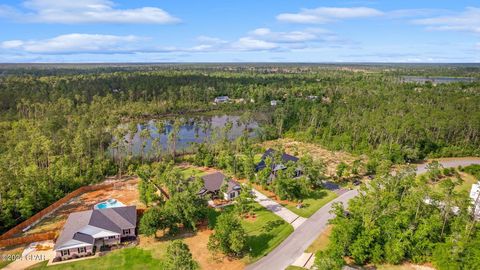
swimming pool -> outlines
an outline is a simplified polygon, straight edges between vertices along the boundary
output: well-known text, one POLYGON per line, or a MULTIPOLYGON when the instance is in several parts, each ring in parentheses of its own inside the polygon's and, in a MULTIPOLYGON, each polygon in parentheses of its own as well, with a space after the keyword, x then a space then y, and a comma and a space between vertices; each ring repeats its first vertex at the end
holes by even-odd
POLYGON ((105 201, 97 204, 94 207, 94 209, 103 209, 108 208, 121 207, 125 205, 119 201, 115 199, 109 199, 105 201))

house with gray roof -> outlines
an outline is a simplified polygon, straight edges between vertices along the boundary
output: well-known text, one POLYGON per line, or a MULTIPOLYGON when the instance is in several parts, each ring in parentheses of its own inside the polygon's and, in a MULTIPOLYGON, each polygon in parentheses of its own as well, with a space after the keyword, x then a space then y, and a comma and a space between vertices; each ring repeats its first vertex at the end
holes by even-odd
POLYGON ((241 188, 240 184, 232 179, 228 179, 222 172, 216 172, 211 174, 205 175, 201 177, 204 183, 203 189, 198 193, 203 196, 210 194, 213 198, 217 198, 221 197, 222 192, 223 194, 223 198, 227 200, 232 200, 240 194, 241 188), (226 187, 222 190, 223 185, 226 187))
POLYGON ((63 260, 92 255, 98 250, 106 245, 108 247, 120 244, 123 240, 130 240, 136 238, 135 232, 137 220, 136 206, 123 206, 77 212, 70 214, 65 224, 63 229, 56 242, 54 248, 57 260, 63 260))
MULTIPOLYGON (((287 164, 292 163, 297 163, 300 158, 287 154, 288 153, 283 153, 278 157, 275 150, 269 147, 262 156, 260 161, 255 167, 255 171, 258 172, 266 168, 266 162, 267 158, 272 158, 271 170, 272 172, 270 176, 268 181, 269 183, 274 180, 276 176, 278 171, 284 170, 287 168, 287 164)), ((301 176, 303 173, 300 167, 296 167, 294 177, 301 176)))

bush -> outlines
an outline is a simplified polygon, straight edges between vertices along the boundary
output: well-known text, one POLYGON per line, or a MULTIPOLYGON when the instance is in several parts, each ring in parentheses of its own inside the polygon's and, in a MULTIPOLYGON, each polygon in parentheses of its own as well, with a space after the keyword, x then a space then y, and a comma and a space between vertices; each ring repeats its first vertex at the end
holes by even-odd
POLYGON ((56 257, 51 261, 54 262, 58 262, 62 261, 62 258, 60 257, 56 257))

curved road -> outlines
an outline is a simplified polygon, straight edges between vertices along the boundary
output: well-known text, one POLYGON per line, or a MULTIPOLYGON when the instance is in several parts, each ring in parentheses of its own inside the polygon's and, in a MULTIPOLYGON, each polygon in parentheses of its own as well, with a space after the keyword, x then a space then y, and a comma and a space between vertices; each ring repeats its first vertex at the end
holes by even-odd
MULTIPOLYGON (((358 194, 358 190, 350 190, 327 204, 320 209, 315 213, 300 226, 286 239, 282 243, 266 256, 255 263, 245 267, 249 270, 282 270, 289 266, 298 258, 299 258, 308 247, 320 234, 324 230, 328 223, 329 219, 333 218, 333 214, 329 213, 334 202, 341 202, 345 205, 352 198, 358 194)), ((480 164, 480 158, 447 158, 445 159, 437 159, 444 168, 448 168, 462 166, 467 166, 473 164, 480 164)), ((417 165, 417 175, 425 172, 426 163, 417 165)))

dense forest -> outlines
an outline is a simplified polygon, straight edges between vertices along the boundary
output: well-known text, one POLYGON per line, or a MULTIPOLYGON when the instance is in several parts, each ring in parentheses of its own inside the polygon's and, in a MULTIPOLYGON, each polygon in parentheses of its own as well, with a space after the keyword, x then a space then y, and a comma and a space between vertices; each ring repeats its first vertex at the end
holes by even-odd
POLYGON ((120 132, 120 124, 175 115, 182 116, 192 113, 219 112, 261 112, 269 115, 268 120, 259 128, 260 139, 287 137, 318 143, 328 148, 369 155, 372 160, 389 160, 394 163, 404 163, 435 156, 449 156, 480 155, 480 81, 443 84, 400 83, 401 75, 478 77, 480 68, 475 66, 394 66, 276 65, 212 65, 200 65, 60 66, 0 66, 0 232, 25 219, 77 187, 99 181, 107 175, 117 174, 119 167, 127 168, 129 164, 139 164, 138 158, 128 156, 121 160, 114 160, 109 150, 115 136, 136 131, 136 125, 120 132), (228 104, 213 104, 214 97, 227 94, 233 101, 228 104), (279 100, 278 106, 271 106, 270 100, 279 100))

